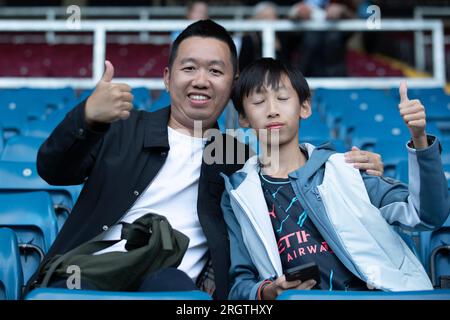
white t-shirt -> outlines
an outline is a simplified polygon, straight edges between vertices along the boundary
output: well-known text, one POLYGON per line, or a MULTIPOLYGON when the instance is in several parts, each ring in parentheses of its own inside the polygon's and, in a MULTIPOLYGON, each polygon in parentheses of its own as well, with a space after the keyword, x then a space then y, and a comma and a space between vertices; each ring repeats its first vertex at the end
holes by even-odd
MULTIPOLYGON (((178 269, 185 271, 195 282, 206 262, 207 242, 199 221, 197 210, 198 185, 202 160, 203 151, 206 139, 193 137, 179 132, 168 126, 168 136, 170 148, 166 161, 152 182, 120 221, 130 223, 150 212, 165 216, 173 228, 185 234, 190 240, 187 251, 178 269)), ((121 233, 121 225, 114 225, 105 234, 105 240, 113 240, 120 239, 121 233)), ((115 251, 126 251, 125 246, 126 240, 122 240, 114 245, 94 254, 100 254, 115 251)))

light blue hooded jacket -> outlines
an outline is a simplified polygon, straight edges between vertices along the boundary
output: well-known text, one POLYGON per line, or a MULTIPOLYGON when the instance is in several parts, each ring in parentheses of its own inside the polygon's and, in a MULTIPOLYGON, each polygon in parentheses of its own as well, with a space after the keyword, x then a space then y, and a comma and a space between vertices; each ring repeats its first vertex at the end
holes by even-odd
MULTIPOLYGON (((428 136, 432 144, 426 149, 416 150, 406 146, 409 160, 409 186, 393 179, 376 177, 363 174, 345 162, 343 155, 336 152, 330 143, 315 147, 307 143, 299 146, 308 151, 309 159, 303 167, 289 174, 289 179, 294 191, 310 218, 338 258, 354 275, 375 288, 387 291, 433 290, 432 285, 422 265, 391 226, 396 225, 408 230, 434 230, 444 223, 450 211, 450 202, 447 185, 440 157, 440 146, 436 137, 428 136)), ((222 175, 225 181, 225 189, 222 199, 222 207, 229 234, 231 257, 230 277, 231 285, 229 299, 256 299, 258 287, 266 279, 280 277, 283 272, 276 241, 260 182, 258 159, 254 156, 247 161, 243 168, 229 177, 222 175)))

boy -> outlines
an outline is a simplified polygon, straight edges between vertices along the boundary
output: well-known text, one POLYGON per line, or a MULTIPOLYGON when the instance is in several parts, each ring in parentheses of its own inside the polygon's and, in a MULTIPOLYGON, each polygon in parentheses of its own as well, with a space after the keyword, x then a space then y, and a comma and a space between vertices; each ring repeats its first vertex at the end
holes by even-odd
POLYGON ((399 111, 412 135, 412 140, 407 144, 410 168, 409 188, 400 182, 364 174, 345 162, 345 155, 336 153, 328 143, 317 147, 307 144, 298 145, 298 134, 300 123, 311 115, 310 94, 308 84, 299 71, 287 67, 277 60, 263 58, 256 61, 242 72, 231 95, 242 126, 254 128, 260 143, 270 150, 271 144, 278 144, 279 154, 263 153, 263 162, 255 157, 248 160, 243 168, 229 177, 224 176, 226 188, 222 198, 222 207, 229 232, 231 255, 230 277, 231 281, 230 299, 274 299, 286 289, 366 290, 370 287, 387 291, 432 290, 432 286, 421 264, 390 225, 398 225, 411 230, 430 230, 440 227, 447 217, 450 207, 446 180, 442 169, 437 138, 425 134, 425 110, 418 100, 408 101, 406 83, 401 84, 399 111), (306 281, 287 281, 284 274, 287 269, 312 262, 319 266, 320 284, 311 279, 306 281), (262 135, 259 130, 268 130, 262 135), (276 135, 280 141, 273 141, 276 135))

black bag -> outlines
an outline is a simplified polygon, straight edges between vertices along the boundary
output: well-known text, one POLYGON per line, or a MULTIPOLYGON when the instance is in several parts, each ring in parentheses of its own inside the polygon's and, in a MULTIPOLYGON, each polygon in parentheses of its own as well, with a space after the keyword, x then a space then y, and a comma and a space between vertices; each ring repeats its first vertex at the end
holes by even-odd
POLYGON ((103 240, 103 233, 85 243, 62 255, 57 255, 51 259, 40 268, 40 278, 42 282, 34 287, 47 287, 53 277, 67 278, 71 275, 67 273, 68 267, 74 265, 79 267, 81 271, 81 279, 86 280, 100 290, 109 291, 134 291, 138 289, 145 276, 163 268, 178 267, 188 247, 189 239, 186 235, 172 228, 165 217, 156 214, 148 213, 132 223, 122 223, 122 229, 121 240, 103 240), (125 247, 129 252, 110 252, 97 255, 92 255, 124 239, 128 240, 125 247))

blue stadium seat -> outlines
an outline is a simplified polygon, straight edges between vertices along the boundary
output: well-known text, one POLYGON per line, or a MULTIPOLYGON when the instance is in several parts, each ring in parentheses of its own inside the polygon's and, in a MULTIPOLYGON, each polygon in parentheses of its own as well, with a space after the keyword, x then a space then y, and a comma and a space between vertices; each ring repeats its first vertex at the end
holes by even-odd
POLYGON ((22 250, 21 258, 24 275, 24 281, 27 282, 30 277, 35 271, 43 257, 50 247, 56 237, 58 230, 57 221, 50 196, 48 193, 41 191, 33 191, 35 192, 0 193, 0 227, 4 227, 11 228, 16 233, 19 245, 22 250))
POLYGON ((170 105, 170 96, 168 92, 164 90, 161 90, 161 92, 159 96, 152 104, 150 108, 150 110, 151 112, 156 111, 160 109, 170 105))
MULTIPOLYGON (((439 286, 441 281, 440 280, 442 276, 450 277, 450 216, 442 227, 434 231, 428 232, 420 232, 420 249, 425 268, 433 281, 433 285, 439 286)), ((446 286, 450 287, 449 279, 446 286)))
POLYGON ((35 162, 22 162, 0 161, 0 192, 21 191, 25 190, 29 191, 36 190, 42 190, 47 192, 51 195, 52 201, 57 215, 59 228, 60 230, 78 197, 81 190, 82 186, 53 186, 44 181, 37 173, 36 164, 35 162))
POLYGON ((75 290, 44 288, 40 288, 34 290, 27 294, 24 300, 212 300, 208 294, 202 291, 191 291, 169 292, 115 292, 99 291, 79 290, 75 290))
POLYGON ((302 141, 315 140, 329 140, 332 138, 331 131, 325 123, 321 121, 319 114, 313 113, 310 118, 300 121, 299 139, 302 141))
POLYGON ((0 154, 2 153, 4 146, 4 138, 3 127, 0 121, 0 154))
MULTIPOLYGON (((72 88, 52 89, 40 89, 23 88, 19 89, 3 90, 0 94, 0 112, 12 111, 18 111, 26 121, 37 120, 43 120, 50 114, 56 110, 63 109, 71 101, 75 100, 75 93, 72 88)), ((8 114, 12 116, 11 112, 8 114)))
POLYGON ((63 109, 53 112, 47 119, 43 120, 40 120, 36 121, 28 122, 26 127, 21 133, 23 136, 32 137, 43 139, 46 139, 51 133, 54 129, 54 128, 60 123, 55 121, 49 120, 50 117, 62 110, 63 109))
POLYGON ((385 140, 398 141, 404 143, 410 140, 410 134, 408 129, 403 123, 391 124, 379 123, 371 121, 364 122, 362 120, 358 125, 350 129, 347 133, 347 141, 351 141, 351 145, 354 145, 362 149, 366 149, 376 145, 378 140, 385 140))
POLYGON ((5 161, 35 162, 37 157, 37 152, 41 145, 45 140, 41 138, 21 136, 14 136, 7 140, 6 144, 3 151, 0 155, 0 160, 5 161))
POLYGON ((23 275, 21 265, 19 250, 16 234, 10 228, 0 228, 0 296, 0 300, 16 300, 20 299, 23 282, 23 275))
POLYGON ((384 176, 395 178, 397 177, 397 167, 402 161, 407 161, 408 157, 408 152, 406 146, 408 140, 390 139, 377 139, 375 143, 372 145, 365 144, 364 150, 372 151, 378 153, 382 156, 384 167, 384 176))
POLYGON ((368 89, 354 89, 350 90, 332 89, 321 89, 320 96, 316 99, 318 103, 318 110, 322 117, 326 119, 328 126, 334 130, 339 131, 340 124, 347 120, 347 126, 351 126, 362 120, 368 121, 379 114, 384 115, 385 118, 390 118, 397 112, 395 107, 397 103, 388 95, 384 91, 368 89))
POLYGON ((22 131, 22 135, 27 136, 36 137, 46 139, 52 132, 61 121, 65 118, 66 114, 78 104, 78 101, 73 101, 66 104, 64 108, 58 109, 54 111, 49 114, 43 119, 28 122, 26 128, 22 131))
POLYGON ((440 139, 442 150, 441 156, 443 164, 450 164, 450 139, 447 137, 440 139))
MULTIPOLYGON (((419 232, 420 254, 420 258, 425 268, 430 275, 430 279, 432 277, 436 278, 435 286, 439 281, 439 277, 445 275, 450 276, 450 252, 444 250, 437 255, 435 261, 435 272, 432 273, 430 262, 432 258, 431 255, 436 248, 444 246, 450 246, 450 217, 444 225, 444 226, 437 230, 430 232, 427 231, 419 232)), ((403 182, 408 183, 408 161, 402 161, 397 167, 396 179, 403 181, 403 182)), ((444 171, 447 179, 449 190, 450 188, 450 165, 444 165, 444 171)))
MULTIPOLYGON (((419 232, 419 257, 430 276, 432 275, 430 261, 433 250, 442 246, 450 245, 450 217, 444 225, 444 226, 437 230, 431 232, 427 231, 419 232)), ((439 281, 439 277, 445 275, 450 275, 450 252, 446 253, 444 249, 438 256, 436 256, 434 277, 439 281)), ((401 161, 397 167, 396 175, 396 179, 400 180, 405 183, 408 183, 408 161, 401 161)), ((444 165, 444 171, 447 179, 449 190, 450 188, 450 165, 444 165)))
POLYGON ((420 253, 418 249, 418 247, 414 239, 417 239, 417 242, 419 242, 419 232, 412 232, 404 230, 397 226, 395 226, 394 229, 400 236, 402 239, 408 246, 414 254, 419 260, 421 260, 420 253))
POLYGON ((3 106, 0 100, 0 118, 2 122, 3 135, 3 139, 7 139, 16 135, 22 134, 27 128, 27 121, 28 121, 26 113, 21 112, 20 110, 12 109, 3 106))
POLYGON ((397 292, 363 291, 365 292, 357 291, 349 292, 341 291, 331 291, 309 290, 307 291, 303 290, 288 290, 278 296, 277 300, 450 300, 450 290, 439 290, 419 291, 397 292))
MULTIPOLYGON (((427 89, 413 88, 408 88, 408 95, 409 99, 419 99, 425 107, 426 112, 428 121, 450 121, 450 95, 447 95, 443 89, 444 88, 431 88, 427 89)), ((392 90, 392 94, 395 99, 400 99, 398 90, 392 90)))
POLYGON ((132 93, 134 98, 133 100, 133 104, 136 109, 143 110, 149 110, 151 105, 151 99, 152 101, 150 94, 149 89, 148 89, 144 87, 139 87, 137 88, 133 88, 131 93, 132 93))

